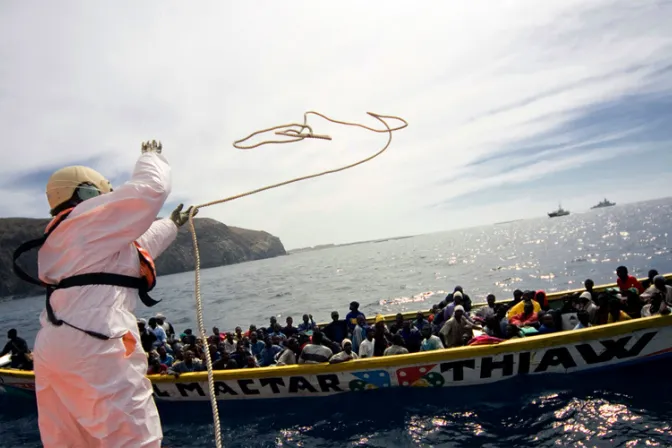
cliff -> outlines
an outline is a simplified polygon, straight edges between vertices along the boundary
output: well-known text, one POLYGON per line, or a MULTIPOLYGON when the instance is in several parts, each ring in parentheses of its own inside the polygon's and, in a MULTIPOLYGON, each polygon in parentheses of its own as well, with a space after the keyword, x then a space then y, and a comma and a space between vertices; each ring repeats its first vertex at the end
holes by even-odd
MULTIPOLYGON (((195 225, 198 238, 202 269, 273 257, 287 254, 280 239, 264 231, 257 231, 228 226, 215 220, 207 218, 195 218, 195 225)), ((25 295, 42 291, 19 279, 12 271, 12 256, 15 249, 23 242, 40 237, 49 221, 44 219, 16 218, 0 218, 0 296, 25 295)), ((192 241, 187 224, 180 229, 176 240, 156 261, 158 275, 166 275, 193 270, 194 262, 192 241)), ((37 263, 37 251, 35 250, 21 256, 20 264, 30 275, 36 275, 37 263)))

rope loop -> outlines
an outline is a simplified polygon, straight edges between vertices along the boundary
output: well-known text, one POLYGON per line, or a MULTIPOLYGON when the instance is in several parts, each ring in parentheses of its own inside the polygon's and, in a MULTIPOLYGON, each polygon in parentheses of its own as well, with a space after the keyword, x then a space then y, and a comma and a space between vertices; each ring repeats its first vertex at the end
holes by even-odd
MULTIPOLYGON (((377 129, 362 124, 342 121, 332 119, 318 112, 310 111, 304 113, 304 120, 303 124, 292 123, 273 127, 257 131, 242 139, 233 142, 233 146, 238 149, 247 150, 269 144, 276 144, 291 143, 309 139, 333 140, 329 135, 315 134, 312 127, 308 123, 308 115, 315 115, 333 123, 361 128, 378 133, 388 133, 387 142, 382 149, 370 156, 347 165, 332 169, 291 179, 225 198, 212 201, 192 207, 189 214, 189 228, 192 238, 195 260, 195 297, 197 317, 197 321, 202 340, 207 341, 207 335, 204 324, 200 280, 200 255, 194 221, 194 214, 199 209, 228 202, 265 191, 305 180, 343 171, 361 165, 374 159, 387 150, 391 143, 393 132, 405 128, 408 124, 403 118, 367 112, 367 114, 382 123, 385 129, 377 129), (253 145, 245 146, 240 144, 253 137, 274 130, 276 135, 290 138, 286 140, 267 140, 253 145), (402 124, 396 127, 390 127, 385 119, 402 121, 402 124)), ((212 368, 212 361, 209 350, 204 350, 205 354, 208 377, 208 387, 213 416, 216 447, 222 448, 222 437, 216 396, 214 388, 214 376, 212 368)))

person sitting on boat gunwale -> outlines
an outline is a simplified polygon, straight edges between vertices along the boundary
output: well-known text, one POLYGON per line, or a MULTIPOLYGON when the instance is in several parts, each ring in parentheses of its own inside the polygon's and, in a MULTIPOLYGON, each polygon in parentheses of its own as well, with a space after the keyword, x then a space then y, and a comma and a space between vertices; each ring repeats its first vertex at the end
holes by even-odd
POLYGON ((621 292, 621 293, 625 293, 630 287, 635 287, 640 295, 645 290, 637 278, 629 274, 628 268, 624 266, 620 266, 616 269, 617 279, 617 285, 621 292))
POLYGON ((11 352, 11 358, 10 367, 12 368, 24 370, 32 370, 33 366, 33 363, 29 356, 31 352, 26 341, 23 338, 19 337, 16 329, 13 328, 8 331, 7 336, 9 340, 4 347, 0 356, 4 356, 11 352))

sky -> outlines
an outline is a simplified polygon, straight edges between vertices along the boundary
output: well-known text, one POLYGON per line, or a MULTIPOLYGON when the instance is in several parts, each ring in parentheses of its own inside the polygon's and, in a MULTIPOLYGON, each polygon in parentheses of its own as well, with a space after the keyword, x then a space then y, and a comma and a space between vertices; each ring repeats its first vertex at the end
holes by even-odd
POLYGON ((2 2, 0 12, 0 216, 48 217, 45 183, 52 172, 66 165, 89 165, 118 185, 129 179, 143 140, 160 139, 172 169, 172 192, 163 212, 168 213, 177 203, 200 204, 306 174, 343 165, 373 154, 385 144, 388 136, 308 118, 316 133, 331 135, 332 141, 312 140, 241 151, 231 143, 263 128, 302 121, 304 112, 312 109, 333 118, 381 127, 367 112, 404 117, 410 126, 393 134, 392 145, 382 156, 357 168, 200 210, 199 214, 235 226, 263 230, 280 237, 286 249, 432 232, 545 215, 561 204, 574 213, 585 211, 605 197, 620 203, 672 196, 672 1, 635 0, 456 1, 222 2, 132 1, 98 2, 64 0, 57 2, 2 2))

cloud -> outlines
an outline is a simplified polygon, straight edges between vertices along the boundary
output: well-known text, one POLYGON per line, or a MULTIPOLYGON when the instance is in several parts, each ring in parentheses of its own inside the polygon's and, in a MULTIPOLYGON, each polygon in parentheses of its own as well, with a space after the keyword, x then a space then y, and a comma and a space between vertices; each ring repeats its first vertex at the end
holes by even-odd
POLYGON ((0 207, 4 215, 45 216, 47 207, 42 185, 57 166, 80 163, 94 166, 118 183, 128 178, 142 140, 160 138, 173 168, 173 192, 166 210, 178 203, 202 203, 369 156, 385 143, 385 136, 337 126, 311 117, 316 132, 332 135, 333 141, 306 141, 291 145, 266 146, 247 151, 235 150, 230 143, 258 129, 302 120, 303 111, 316 110, 335 118, 378 126, 366 111, 403 116, 411 126, 394 134, 392 145, 380 158, 355 169, 202 210, 201 214, 233 225, 266 230, 281 237, 287 247, 425 232, 511 219, 510 215, 541 216, 559 200, 580 207, 598 200, 574 190, 579 183, 583 192, 601 183, 600 167, 619 161, 627 169, 628 182, 615 183, 605 194, 646 200, 654 191, 641 157, 668 157, 670 137, 672 43, 671 2, 550 1, 430 3, 391 2, 385 4, 345 2, 316 4, 311 2, 237 4, 122 1, 108 4, 68 1, 44 5, 37 11, 24 3, 13 3, 0 10, 0 129, 3 163, 0 167, 0 207))

